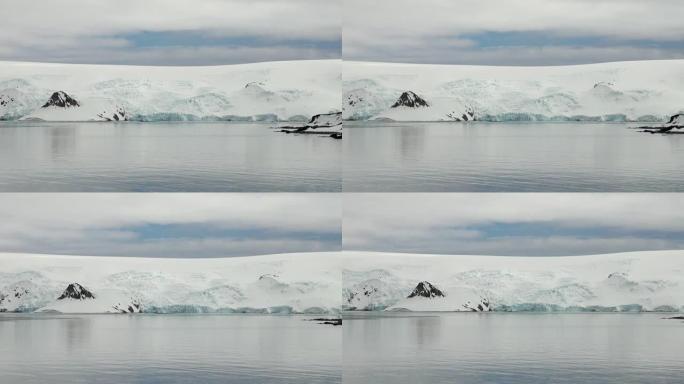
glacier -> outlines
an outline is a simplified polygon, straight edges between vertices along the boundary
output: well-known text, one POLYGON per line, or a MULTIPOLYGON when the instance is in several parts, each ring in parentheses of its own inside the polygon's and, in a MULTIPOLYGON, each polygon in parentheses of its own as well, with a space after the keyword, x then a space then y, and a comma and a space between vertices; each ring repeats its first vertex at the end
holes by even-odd
POLYGON ((216 66, 171 67, 40 63, 0 61, 0 120, 75 121, 267 121, 298 121, 319 114, 340 112, 341 98, 341 60, 303 60, 216 66), (49 103, 60 98, 73 100, 73 103, 49 103))
POLYGON ((671 116, 684 112, 684 60, 654 60, 647 61, 618 62, 580 65, 531 67, 408 64, 344 61, 343 66, 343 119, 348 120, 439 121, 544 121, 665 122, 671 116), (405 94, 423 101, 418 105, 407 105, 408 98, 405 94))
POLYGON ((366 311, 380 310, 397 311, 574 311, 628 312, 635 311, 652 311, 675 312, 684 310, 684 251, 660 251, 580 256, 548 257, 527 257, 404 254, 347 251, 343 273, 343 309, 366 311))
POLYGON ((341 285, 339 261, 335 253, 321 253, 285 254, 209 259, 181 259, 71 256, 22 254, 0 254, 0 312, 116 313, 308 313, 339 313, 341 285))
POLYGON ((645 312, 684 312, 684 251, 657 251, 558 257, 529 257, 414 254, 344 251, 205 259, 184 259, 45 255, 8 253, 0 254, 0 312, 119 313, 210 313, 319 314, 346 311, 414 311, 483 312, 496 311, 645 312))

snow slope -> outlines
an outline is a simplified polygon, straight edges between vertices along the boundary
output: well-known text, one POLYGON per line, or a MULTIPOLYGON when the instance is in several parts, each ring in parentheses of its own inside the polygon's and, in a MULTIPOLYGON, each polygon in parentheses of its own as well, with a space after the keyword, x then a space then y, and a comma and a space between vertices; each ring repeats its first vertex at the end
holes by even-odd
POLYGON ((102 116, 111 116, 121 110, 131 119, 147 121, 154 120, 283 120, 307 118, 317 114, 339 111, 341 88, 341 60, 312 60, 306 61, 272 62, 221 66, 185 67, 122 66, 12 62, 0 62, 0 120, 36 119, 56 121, 108 120, 102 116), (63 92, 78 101, 79 106, 67 108, 42 107, 55 92, 63 92))
POLYGON ((343 65, 343 118, 352 120, 387 119, 402 121, 461 121, 464 114, 473 111, 476 120, 499 121, 522 120, 534 120, 641 121, 666 121, 670 116, 684 111, 684 60, 662 60, 606 63, 568 66, 520 67, 376 63, 345 61, 343 65), (401 105, 400 98, 407 91, 425 100, 429 106, 414 108, 401 105))
POLYGON ((178 259, 66 256, 19 254, 0 254, 0 311, 56 311, 70 313, 130 312, 126 308, 139 306, 145 312, 287 312, 320 313, 339 311, 341 286, 339 259, 335 253, 305 253, 211 259, 178 259), (71 284, 71 291, 87 290, 95 298, 74 299, 75 294, 63 295, 71 284), (70 296, 60 300, 59 296, 70 296))
POLYGON ((357 310, 468 311, 546 311, 550 310, 559 311, 673 311, 684 310, 684 251, 655 251, 600 255, 561 257, 518 257, 427 255, 360 252, 345 252, 345 268, 343 272, 343 308, 357 310), (434 291, 415 296, 414 292, 426 292, 425 287, 435 287, 434 291))

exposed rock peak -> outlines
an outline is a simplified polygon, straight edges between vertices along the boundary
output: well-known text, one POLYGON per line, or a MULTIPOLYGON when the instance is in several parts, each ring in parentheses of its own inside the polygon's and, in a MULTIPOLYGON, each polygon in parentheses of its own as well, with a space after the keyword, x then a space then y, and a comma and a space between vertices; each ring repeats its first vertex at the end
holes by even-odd
POLYGON ((43 108, 51 107, 51 106, 63 108, 76 107, 80 106, 79 102, 70 96, 65 92, 61 91, 57 91, 52 94, 50 98, 42 107, 43 108))
POLYGON ((429 105, 426 100, 425 100, 413 92, 411 91, 403 92, 399 98, 391 107, 394 108, 401 106, 403 106, 412 108, 429 107, 429 105))
POLYGON ((408 298, 419 297, 433 298, 436 297, 445 297, 444 293, 436 287, 427 281, 423 281, 419 283, 409 295, 408 298))
POLYGON ((95 298, 94 294, 81 285, 77 283, 71 283, 58 298, 58 300, 61 300, 69 298, 78 300, 93 299, 95 298))

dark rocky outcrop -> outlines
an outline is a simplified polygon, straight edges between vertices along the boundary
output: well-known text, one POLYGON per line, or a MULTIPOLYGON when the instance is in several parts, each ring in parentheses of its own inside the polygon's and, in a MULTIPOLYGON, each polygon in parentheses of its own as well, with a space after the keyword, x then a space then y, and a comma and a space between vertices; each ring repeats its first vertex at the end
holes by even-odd
POLYGON ((449 118, 455 121, 464 121, 462 122, 474 121, 476 120, 475 113, 474 109, 471 107, 467 107, 465 111, 459 115, 459 113, 455 112, 451 112, 446 115, 449 118))
POLYGON ((64 291, 58 298, 57 300, 70 299, 82 300, 89 299, 94 299, 95 295, 87 289, 81 285, 77 283, 73 283, 68 285, 68 286, 64 291))
POLYGON ((472 312, 487 312, 492 311, 492 308, 489 300, 487 299, 482 298, 479 303, 475 304, 469 301, 464 304, 463 305, 464 308, 472 312))
POLYGON ((41 108, 54 107, 65 108, 74 107, 78 107, 80 106, 79 102, 70 96, 65 92, 61 91, 57 91, 52 94, 50 98, 41 108))
POLYGON ((411 108, 430 107, 427 101, 413 92, 411 91, 403 92, 396 102, 390 108, 396 108, 402 106, 411 108))
POLYGON ((678 114, 672 115, 668 121, 665 125, 658 127, 642 126, 637 128, 644 130, 641 132, 654 133, 683 133, 681 132, 672 132, 673 129, 684 129, 684 113, 680 113, 678 114))
POLYGON ((0 95, 0 106, 7 106, 15 101, 15 98, 13 97, 1 94, 0 95))
POLYGON ((316 318, 308 320, 310 321, 314 321, 318 322, 318 324, 330 325, 337 326, 341 326, 343 322, 344 321, 340 318, 316 318))
POLYGON ((309 134, 313 134, 326 135, 335 139, 342 139, 342 133, 341 129, 342 123, 342 112, 333 112, 331 113, 313 115, 306 125, 294 126, 284 126, 278 127, 279 131, 286 133, 309 134), (318 128, 329 128, 334 130, 322 130, 318 128))
POLYGON ((420 282, 408 296, 408 298, 419 297, 431 298, 440 297, 445 297, 444 293, 432 284, 426 281, 420 282))
POLYGON ((336 126, 342 124, 341 112, 334 112, 332 113, 313 115, 307 125, 308 128, 315 128, 336 126))
POLYGON ((116 312, 121 313, 141 313, 142 311, 142 304, 137 300, 131 300, 130 304, 123 305, 119 302, 118 304, 113 306, 113 308, 116 312))
POLYGON ((115 111, 111 113, 106 112, 108 111, 102 111, 104 112, 98 114, 97 116, 106 121, 128 121, 129 117, 124 108, 120 107, 117 107, 115 111))
POLYGON ((672 115, 669 120, 666 124, 667 127, 674 128, 684 128, 684 113, 679 113, 681 114, 672 115))

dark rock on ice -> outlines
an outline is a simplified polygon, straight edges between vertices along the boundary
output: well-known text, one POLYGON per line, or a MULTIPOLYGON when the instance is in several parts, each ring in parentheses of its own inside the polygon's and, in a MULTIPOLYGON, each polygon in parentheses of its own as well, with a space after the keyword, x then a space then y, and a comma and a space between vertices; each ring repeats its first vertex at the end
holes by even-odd
POLYGON ((471 107, 467 107, 465 112, 460 114, 460 115, 456 112, 451 112, 446 115, 449 118, 455 121, 464 121, 462 122, 474 121, 476 120, 475 113, 474 109, 471 107))
POLYGON ((678 114, 672 115, 666 124, 662 126, 658 127, 642 126, 637 128, 644 130, 641 132, 654 133, 661 133, 668 134, 683 133, 681 132, 672 132, 673 129, 684 129, 684 113, 680 113, 678 114))
POLYGON ((113 306, 113 308, 116 312, 123 313, 141 313, 142 311, 142 304, 137 300, 131 300, 130 304, 125 305, 121 305, 121 303, 118 304, 113 306))
POLYGON ((402 93, 398 100, 390 108, 396 108, 402 106, 411 108, 430 107, 427 101, 411 91, 407 91, 402 93))
POLYGON ((315 321, 319 323, 317 324, 322 324, 329 325, 338 326, 342 325, 343 321, 341 318, 316 318, 308 320, 311 321, 315 321))
POLYGON ((114 112, 110 114, 106 111, 102 111, 104 112, 98 114, 97 116, 106 121, 128 121, 129 117, 126 112, 124 108, 118 106, 114 112))
POLYGON ((76 107, 80 106, 79 102, 70 96, 65 92, 61 91, 57 91, 52 94, 50 98, 42 107, 43 108, 51 107, 52 106, 61 108, 76 107))
POLYGON ((6 106, 15 101, 14 97, 4 95, 0 94, 0 106, 6 106))
POLYGON ((68 286, 64 291, 58 298, 57 300, 61 300, 69 298, 78 300, 93 299, 95 298, 94 294, 81 285, 77 283, 73 283, 68 285, 68 286))
POLYGON ((436 297, 445 297, 444 293, 436 287, 430 283, 426 281, 420 282, 408 296, 408 298, 419 297, 433 298, 436 297))
POLYGON ((342 134, 341 130, 342 122, 342 116, 341 112, 335 112, 331 113, 313 115, 307 124, 295 126, 282 126, 278 127, 280 132, 302 134, 313 134, 326 135, 335 139, 342 139, 342 134), (323 130, 319 128, 329 128, 332 130, 323 130))
POLYGON ((487 299, 482 298, 479 303, 475 304, 474 304, 469 301, 464 304, 463 305, 464 308, 473 312, 488 312, 492 311, 492 307, 489 300, 487 299))

